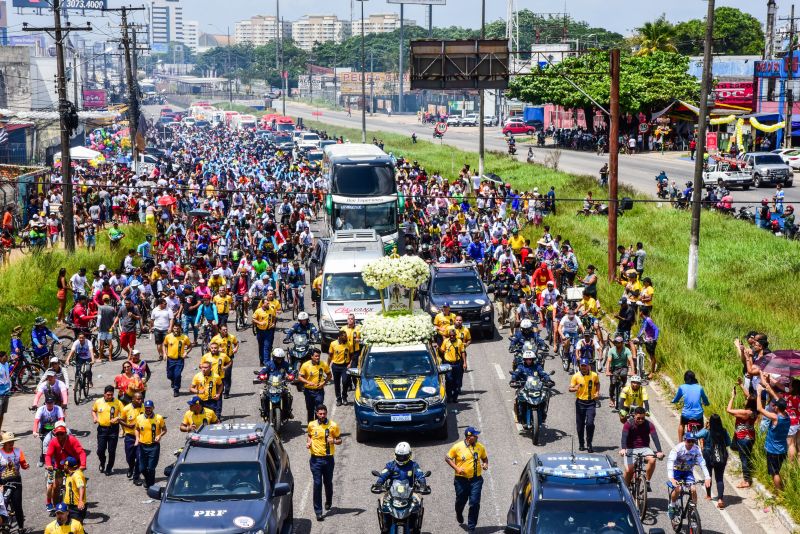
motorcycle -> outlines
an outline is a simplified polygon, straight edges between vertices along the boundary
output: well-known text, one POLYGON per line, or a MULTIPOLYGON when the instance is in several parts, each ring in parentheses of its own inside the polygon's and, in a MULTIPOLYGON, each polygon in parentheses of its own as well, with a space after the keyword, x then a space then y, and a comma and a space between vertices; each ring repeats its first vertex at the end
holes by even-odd
POLYGON ((527 163, 533 163, 534 161, 534 154, 532 148, 529 148, 527 155, 527 163))
MULTIPOLYGON (((533 445, 539 445, 539 437, 541 426, 548 412, 551 389, 555 384, 552 380, 544 381, 537 376, 529 376, 524 383, 512 381, 510 385, 517 390, 515 405, 519 421, 530 434, 533 445)), ((551 376, 556 371, 550 371, 551 376)))
MULTIPOLYGON (((424 513, 423 499, 418 496, 431 494, 430 486, 422 486, 416 481, 413 486, 404 481, 394 480, 389 486, 388 482, 382 485, 374 484, 371 488, 372 493, 384 495, 378 502, 377 513, 381 533, 396 534, 420 534, 424 513), (385 524, 388 518, 389 523, 385 524)), ((371 474, 376 477, 381 475, 374 469, 371 474)), ((430 476, 431 471, 425 473, 426 478, 430 476)))
POLYGON ((257 377, 253 379, 253 384, 263 384, 263 388, 260 396, 260 415, 264 421, 270 423, 276 432, 279 433, 284 423, 289 420, 291 404, 291 394, 288 389, 287 382, 292 382, 295 378, 293 374, 287 374, 285 379, 279 375, 273 375, 257 374, 257 377))
MULTIPOLYGON (((294 376, 298 373, 300 366, 306 361, 310 359, 311 354, 312 342, 307 334, 301 333, 294 333, 290 340, 290 346, 288 350, 290 367, 294 376)), ((292 329, 288 329, 284 332, 287 334, 292 334, 292 329)))
POLYGON ((511 155, 516 155, 517 150, 515 144, 510 142, 508 144, 508 154, 511 155))
POLYGON ((744 206, 739 208, 739 211, 735 214, 734 218, 739 220, 743 220, 752 223, 755 221, 755 216, 753 212, 750 207, 744 206))

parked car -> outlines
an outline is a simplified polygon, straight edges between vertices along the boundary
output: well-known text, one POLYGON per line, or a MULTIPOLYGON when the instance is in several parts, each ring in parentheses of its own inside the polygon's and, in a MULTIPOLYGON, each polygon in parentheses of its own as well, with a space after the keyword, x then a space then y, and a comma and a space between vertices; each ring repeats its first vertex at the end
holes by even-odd
POLYGON ((544 129, 544 126, 543 121, 536 119, 525 120, 526 125, 534 127, 536 131, 540 131, 544 129))
POLYGON ((784 162, 790 166, 794 170, 800 170, 800 150, 796 149, 777 149, 772 151, 772 153, 777 154, 782 158, 784 162))
POLYGON ((764 185, 781 183, 786 187, 791 187, 793 183, 793 172, 791 167, 785 163, 783 159, 777 154, 766 152, 754 152, 750 153, 746 153, 741 157, 746 171, 750 172, 753 178, 753 187, 758 188, 764 185))
POLYGON ((461 119, 459 116, 454 115, 447 117, 447 118, 446 122, 448 126, 457 126, 461 125, 461 119))
POLYGON ((512 134, 517 135, 523 134, 524 135, 533 135, 535 132, 535 128, 527 124, 521 119, 509 119, 504 126, 502 131, 505 136, 512 134))
POLYGON ((497 119, 494 115, 490 115, 488 116, 484 116, 484 126, 487 127, 496 126, 497 124, 497 119))
POLYGON ((478 126, 479 121, 479 117, 477 113, 472 113, 461 119, 461 126, 478 126))

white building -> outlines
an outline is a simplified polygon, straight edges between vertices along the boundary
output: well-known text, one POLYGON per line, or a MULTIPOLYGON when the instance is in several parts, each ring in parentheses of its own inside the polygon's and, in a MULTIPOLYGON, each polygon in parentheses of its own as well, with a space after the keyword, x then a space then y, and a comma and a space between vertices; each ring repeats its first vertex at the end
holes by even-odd
MULTIPOLYGON (((361 28, 363 23, 365 34, 378 33, 389 33, 400 27, 400 14, 392 13, 387 14, 373 14, 362 20, 354 20, 351 25, 351 34, 355 36, 361 34, 361 28)), ((404 26, 416 25, 416 21, 408 19, 404 19, 404 26)))
POLYGON ((197 53, 199 45, 200 28, 199 21, 189 20, 183 21, 183 44, 190 49, 193 53, 197 53))
MULTIPOLYGON (((277 32, 279 25, 275 16, 267 15, 257 15, 246 20, 240 21, 235 23, 234 39, 237 44, 249 43, 258 46, 264 45, 275 40, 278 36, 277 32)), ((283 20, 281 38, 291 38, 292 32, 292 22, 283 20)))
POLYGON ((307 15, 301 19, 292 23, 292 37, 299 48, 306 50, 311 50, 315 43, 331 42, 341 43, 344 37, 344 33, 349 24, 333 15, 307 15))
POLYGON ((150 11, 150 19, 149 23, 150 27, 151 45, 166 45, 172 42, 184 43, 184 32, 183 9, 179 0, 151 0, 150 11))

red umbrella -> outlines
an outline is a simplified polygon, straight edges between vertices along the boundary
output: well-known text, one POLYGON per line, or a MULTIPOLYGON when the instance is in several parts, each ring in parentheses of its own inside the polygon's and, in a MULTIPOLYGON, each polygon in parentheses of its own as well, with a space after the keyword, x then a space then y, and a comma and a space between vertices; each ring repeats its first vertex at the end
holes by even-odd
POLYGON ((168 207, 176 203, 176 201, 174 197, 167 195, 162 195, 158 200, 158 205, 164 207, 168 207))
POLYGON ((778 375, 788 377, 792 377, 800 376, 800 350, 779 350, 773 352, 761 362, 757 363, 764 373, 778 375))

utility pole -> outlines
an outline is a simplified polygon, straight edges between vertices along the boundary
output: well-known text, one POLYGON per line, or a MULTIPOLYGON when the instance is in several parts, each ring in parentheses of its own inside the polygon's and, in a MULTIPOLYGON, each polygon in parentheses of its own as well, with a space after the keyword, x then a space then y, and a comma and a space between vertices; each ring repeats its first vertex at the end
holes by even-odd
POLYGON ((370 110, 370 115, 374 114, 373 113, 374 97, 374 54, 373 50, 370 50, 370 110))
POLYGON ((768 0, 767 5, 767 13, 765 37, 765 47, 763 59, 772 59, 774 56, 775 23, 775 18, 777 11, 777 5, 775 0, 768 0))
POLYGON ((91 23, 81 27, 73 27, 69 25, 63 29, 61 23, 61 16, 62 4, 61 0, 52 0, 52 6, 54 17, 54 27, 29 27, 27 23, 23 23, 23 31, 54 33, 51 35, 55 41, 57 66, 57 88, 59 103, 60 127, 62 190, 63 195, 62 210, 65 250, 69 253, 75 252, 73 191, 71 173, 70 134, 78 125, 77 111, 74 104, 68 101, 67 96, 64 49, 64 42, 71 31, 92 31, 91 23))
POLYGON ((361 19, 360 23, 361 31, 361 87, 362 107, 361 111, 362 127, 362 143, 366 143, 366 75, 365 42, 364 19, 364 4, 366 0, 359 0, 361 7, 361 19))
MULTIPOLYGON (((288 91, 288 73, 285 69, 284 55, 283 46, 283 39, 281 35, 280 46, 281 74, 282 84, 282 113, 285 117, 286 113, 286 95, 288 91)), ((283 21, 281 18, 281 29, 283 26, 283 21)))
POLYGON ((702 80, 699 108, 697 143, 697 156, 695 160, 694 178, 692 202, 692 220, 688 267, 687 288, 691 290, 696 289, 698 273, 701 206, 701 192, 703 188, 703 179, 702 175, 706 142, 706 135, 708 120, 708 101, 710 88, 712 81, 712 52, 713 42, 714 8, 715 0, 708 0, 708 8, 706 26, 702 80))
POLYGON ((80 109, 79 103, 78 92, 78 77, 77 73, 78 63, 77 59, 78 57, 77 51, 73 51, 72 64, 72 70, 73 92, 73 102, 77 109, 80 109))
POLYGON ((428 14, 428 37, 432 39, 433 33, 432 15, 433 11, 432 10, 433 6, 432 4, 428 4, 427 8, 428 14))
POLYGON ((229 79, 228 80, 229 104, 232 106, 233 95, 232 90, 232 83, 231 60, 231 47, 229 26, 226 27, 227 33, 227 47, 227 67, 229 79))
POLYGON ((620 117, 619 106, 620 80, 620 49, 610 49, 610 116, 609 139, 609 196, 608 219, 608 249, 607 253, 608 273, 608 280, 612 283, 615 279, 617 244, 618 180, 619 132, 619 121, 620 117))
POLYGON ((794 68, 794 55, 793 51, 795 47, 794 43, 795 33, 795 25, 794 4, 792 4, 789 19, 780 19, 783 20, 788 20, 790 25, 789 32, 789 42, 788 59, 786 65, 787 77, 784 83, 784 100, 785 108, 784 112, 785 124, 785 130, 783 142, 784 148, 792 148, 792 124, 793 102, 793 91, 792 87, 794 68))
MULTIPOLYGON (((479 159, 478 172, 480 177, 483 177, 485 169, 485 128, 484 124, 485 108, 485 91, 481 88, 479 92, 479 159)), ((481 5, 481 40, 485 39, 486 0, 482 0, 481 5)))
POLYGON ((404 61, 404 4, 400 3, 400 39, 398 72, 399 76, 399 92, 398 113, 404 112, 403 97, 404 92, 403 87, 404 61))

